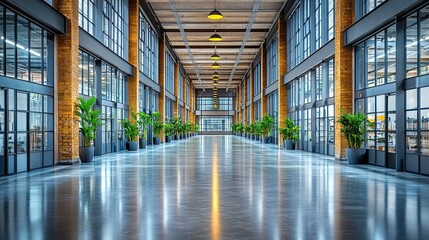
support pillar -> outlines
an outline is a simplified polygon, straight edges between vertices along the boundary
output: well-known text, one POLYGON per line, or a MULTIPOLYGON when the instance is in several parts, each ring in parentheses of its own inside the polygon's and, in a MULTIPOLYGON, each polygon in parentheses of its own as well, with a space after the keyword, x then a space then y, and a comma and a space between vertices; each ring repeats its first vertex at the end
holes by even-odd
MULTIPOLYGON (((158 77, 159 75, 159 80, 158 82, 161 90, 158 97, 159 97, 159 111, 162 123, 163 122, 165 121, 165 68, 165 50, 166 38, 166 34, 164 31, 159 41, 159 72, 158 77)), ((160 136, 161 142, 165 141, 164 131, 162 131, 160 136)))
MULTIPOLYGON (((353 48, 349 46, 344 46, 344 30, 354 22, 354 0, 335 0, 335 119, 339 119, 342 110, 349 113, 353 111, 353 63, 353 48)), ((335 159, 345 159, 345 150, 347 147, 347 142, 345 137, 340 132, 341 127, 340 124, 336 123, 335 130, 335 159)))
POLYGON ((139 0, 129 0, 129 55, 128 59, 129 63, 133 65, 133 76, 128 77, 128 103, 129 109, 128 116, 132 121, 131 114, 133 112, 139 112, 139 105, 138 107, 139 100, 139 40, 139 0))
POLYGON ((79 0, 55 0, 55 8, 65 16, 67 17, 67 33, 63 35, 58 35, 56 43, 57 49, 56 53, 57 57, 57 75, 60 79, 56 81, 57 101, 57 112, 56 116, 58 125, 57 130, 56 152, 58 164, 70 164, 79 161, 79 125, 77 113, 77 99, 79 95, 79 65, 78 57, 79 53, 79 27, 78 23, 79 15, 78 10, 79 0))
MULTIPOLYGON (((173 117, 178 117, 179 115, 179 97, 178 99, 179 93, 179 80, 180 82, 179 75, 179 70, 178 63, 175 63, 174 66, 174 94, 176 98, 175 101, 173 108, 173 117)), ((185 118, 185 116, 181 117, 184 118, 185 118)))
POLYGON ((266 48, 264 45, 261 49, 261 93, 261 119, 268 112, 267 105, 267 96, 265 96, 265 89, 267 86, 267 65, 266 48))
POLYGON ((248 111, 250 111, 250 116, 249 123, 253 123, 254 121, 254 109, 253 105, 254 91, 254 79, 253 64, 251 64, 250 69, 250 103, 248 111))
MULTIPOLYGON (((278 123, 280 124, 288 115, 288 103, 287 88, 285 84, 283 84, 283 77, 286 73, 287 67, 287 41, 286 24, 286 20, 281 16, 278 20, 278 67, 278 106, 278 123)), ((283 139, 279 134, 279 140, 278 142, 281 147, 283 144, 283 139)))

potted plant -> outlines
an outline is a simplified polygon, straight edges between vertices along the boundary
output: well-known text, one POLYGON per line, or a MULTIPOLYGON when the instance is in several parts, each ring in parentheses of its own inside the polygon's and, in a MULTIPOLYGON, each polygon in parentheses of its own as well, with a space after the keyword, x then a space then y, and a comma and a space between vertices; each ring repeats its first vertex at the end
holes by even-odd
POLYGON ((265 114, 260 122, 260 131, 262 138, 262 142, 265 143, 269 143, 270 139, 269 134, 270 136, 271 131, 275 126, 275 121, 273 117, 272 117, 268 114, 265 114))
POLYGON ((161 120, 161 116, 159 112, 153 112, 152 115, 152 123, 154 135, 154 144, 156 145, 160 144, 160 139, 161 133, 163 129, 163 124, 161 120))
POLYGON ((244 128, 242 124, 241 123, 237 123, 237 131, 239 134, 237 135, 241 136, 243 131, 244 131, 244 128))
POLYGON ((197 124, 196 123, 194 127, 195 135, 197 135, 200 130, 200 126, 197 124))
POLYGON ((181 123, 181 121, 179 117, 175 117, 170 123, 172 127, 172 131, 174 136, 174 140, 179 140, 180 136, 179 138, 181 123))
POLYGON ((283 123, 284 127, 283 128, 279 127, 279 134, 282 136, 283 140, 284 147, 288 150, 294 150, 295 148, 295 142, 299 139, 300 127, 296 125, 295 124, 293 120, 287 117, 286 118, 283 123))
POLYGON ((252 124, 254 124, 254 132, 255 136, 254 140, 259 141, 259 139, 261 135, 261 128, 260 121, 256 121, 252 124))
POLYGON ((171 142, 172 138, 173 133, 174 134, 173 130, 173 126, 171 122, 170 123, 166 123, 164 124, 164 128, 165 138, 166 142, 171 142))
POLYGON ((251 129, 249 124, 248 124, 244 126, 244 130, 247 138, 250 138, 250 129, 251 129))
POLYGON ((139 112, 138 115, 137 124, 139 128, 140 132, 139 137, 139 148, 145 148, 147 144, 147 135, 148 129, 152 119, 151 118, 149 114, 143 112, 139 112))
POLYGON ((346 154, 349 164, 360 164, 365 163, 365 157, 366 149, 362 148, 362 145, 365 140, 366 127, 372 125, 372 123, 368 121, 366 116, 362 112, 354 113, 347 113, 343 111, 341 115, 337 122, 339 122, 342 126, 340 130, 347 140, 348 148, 346 148, 346 154))
POLYGON ((187 137, 190 137, 191 136, 192 124, 190 121, 187 121, 185 124, 185 130, 187 137))
POLYGON ((137 140, 140 132, 137 124, 135 121, 133 122, 128 119, 123 119, 121 122, 122 126, 124 130, 124 134, 128 140, 128 150, 131 151, 137 151, 138 147, 139 147, 139 143, 137 140))
POLYGON ((78 109, 78 113, 77 114, 79 118, 80 126, 80 131, 82 135, 83 145, 79 147, 79 156, 82 162, 90 162, 93 160, 95 147, 92 144, 96 137, 96 133, 97 127, 102 126, 101 119, 101 110, 94 110, 93 107, 96 102, 96 98, 92 97, 87 100, 86 101, 83 97, 79 97, 77 105, 78 109))

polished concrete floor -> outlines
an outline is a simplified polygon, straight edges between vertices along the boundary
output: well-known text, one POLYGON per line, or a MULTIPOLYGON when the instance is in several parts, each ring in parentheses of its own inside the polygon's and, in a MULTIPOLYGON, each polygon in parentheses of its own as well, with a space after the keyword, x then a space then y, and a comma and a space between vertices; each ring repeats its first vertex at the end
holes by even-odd
POLYGON ((122 152, 97 158, 92 164, 82 164, 71 166, 59 166, 7 177, 0 178, 0 239, 228 239, 429 239, 429 178, 375 167, 351 167, 325 156, 297 151, 286 151, 271 145, 265 145, 236 136, 198 136, 186 140, 150 147, 137 153, 122 152))

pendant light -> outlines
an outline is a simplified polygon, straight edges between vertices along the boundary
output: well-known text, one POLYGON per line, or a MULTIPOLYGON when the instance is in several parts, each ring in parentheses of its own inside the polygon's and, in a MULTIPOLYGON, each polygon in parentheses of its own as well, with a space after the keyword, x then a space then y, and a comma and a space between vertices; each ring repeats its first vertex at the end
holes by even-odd
POLYGON ((219 80, 219 77, 215 76, 213 77, 213 81, 215 81, 215 82, 219 80))
POLYGON ((220 65, 216 62, 214 63, 213 63, 211 67, 214 69, 219 69, 220 67, 220 65))
POLYGON ((218 42, 223 40, 221 36, 216 32, 216 31, 215 29, 215 33, 210 36, 209 40, 214 42, 218 42))
POLYGON ((219 20, 223 18, 223 16, 221 12, 215 8, 215 9, 211 11, 207 17, 212 20, 219 20))
POLYGON ((219 60, 222 58, 217 54, 216 48, 216 44, 215 46, 215 50, 213 55, 211 55, 210 59, 212 60, 216 60, 214 61, 219 60))
POLYGON ((209 13, 207 17, 209 18, 207 19, 215 20, 219 20, 223 18, 223 17, 222 13, 218 10, 217 11, 216 4, 216 0, 214 2, 214 10, 213 10, 209 13))

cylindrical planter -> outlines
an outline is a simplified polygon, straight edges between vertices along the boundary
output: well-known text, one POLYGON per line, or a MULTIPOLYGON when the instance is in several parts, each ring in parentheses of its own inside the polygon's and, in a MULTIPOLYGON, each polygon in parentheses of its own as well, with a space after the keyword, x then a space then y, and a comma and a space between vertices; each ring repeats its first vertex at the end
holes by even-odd
POLYGON ((295 150, 295 143, 291 140, 287 139, 289 140, 284 140, 284 146, 286 149, 287 150, 295 150))
POLYGON ((139 138, 139 148, 142 148, 140 149, 146 148, 147 142, 147 140, 143 138, 139 138))
POLYGON ((356 149, 350 148, 346 148, 346 154, 348 161, 349 164, 364 164, 366 163, 365 158, 366 149, 362 148, 356 149))
POLYGON ((269 136, 266 136, 262 137, 262 142, 266 144, 269 143, 270 143, 270 137, 269 136))
POLYGON ((94 158, 94 154, 95 148, 94 146, 91 146, 87 147, 79 147, 79 155, 81 162, 92 162, 93 158, 94 158))
POLYGON ((172 138, 171 136, 166 136, 166 142, 171 142, 172 138))
POLYGON ((128 143, 129 145, 129 149, 127 150, 132 151, 137 151, 139 147, 139 142, 137 141, 129 141, 128 143))
POLYGON ((158 137, 154 137, 153 140, 153 144, 155 145, 159 145, 160 143, 160 138, 158 137))

